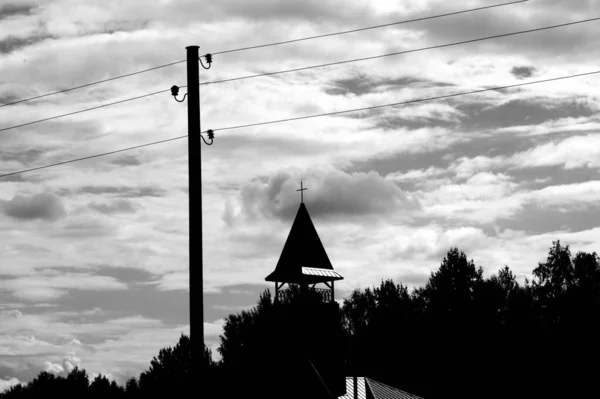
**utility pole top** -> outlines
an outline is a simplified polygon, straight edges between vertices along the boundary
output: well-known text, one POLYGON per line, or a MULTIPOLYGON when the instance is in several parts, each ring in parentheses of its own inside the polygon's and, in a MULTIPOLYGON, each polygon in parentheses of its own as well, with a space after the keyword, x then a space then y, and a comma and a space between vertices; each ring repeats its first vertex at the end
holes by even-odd
POLYGON ((194 48, 199 49, 200 46, 194 45, 190 46, 187 46, 186 49, 192 49, 194 48))

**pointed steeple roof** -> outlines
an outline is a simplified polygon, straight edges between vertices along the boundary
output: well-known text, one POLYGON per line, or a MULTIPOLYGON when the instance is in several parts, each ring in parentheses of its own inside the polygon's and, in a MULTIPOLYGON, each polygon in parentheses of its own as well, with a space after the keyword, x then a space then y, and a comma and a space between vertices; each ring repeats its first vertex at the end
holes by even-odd
POLYGON ((321 241, 313 224, 305 204, 301 203, 277 264, 275 269, 270 275, 266 277, 265 281, 297 283, 312 283, 326 281, 340 280, 344 278, 336 272, 335 272, 321 241))

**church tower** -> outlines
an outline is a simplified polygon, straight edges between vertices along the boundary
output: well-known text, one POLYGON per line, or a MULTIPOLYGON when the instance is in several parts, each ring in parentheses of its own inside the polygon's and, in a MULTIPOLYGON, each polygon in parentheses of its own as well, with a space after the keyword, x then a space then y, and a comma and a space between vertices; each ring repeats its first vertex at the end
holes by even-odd
POLYGON ((336 398, 346 393, 345 363, 341 331, 341 316, 339 306, 335 299, 334 282, 344 278, 333 267, 303 201, 303 191, 307 189, 301 184, 301 203, 275 269, 264 280, 275 283, 275 301, 281 308, 279 328, 286 341, 292 344, 281 348, 283 353, 294 353, 293 363, 304 366, 297 372, 310 398, 336 398), (298 293, 292 288, 299 288, 299 298, 294 298, 294 293, 298 293), (317 288, 316 284, 323 284, 326 288, 317 288), (283 288, 287 283, 288 289, 283 288))
POLYGON ((275 270, 265 278, 266 281, 275 282, 275 299, 279 301, 284 299, 290 294, 290 290, 281 290, 286 283, 289 285, 294 284, 300 287, 301 295, 306 295, 309 290, 309 285, 312 285, 312 290, 322 296, 324 302, 331 302, 335 300, 334 282, 343 278, 333 267, 311 219, 303 200, 303 191, 307 189, 301 184, 301 199, 301 203, 277 264, 275 270), (328 288, 314 288, 318 283, 322 283, 328 288))

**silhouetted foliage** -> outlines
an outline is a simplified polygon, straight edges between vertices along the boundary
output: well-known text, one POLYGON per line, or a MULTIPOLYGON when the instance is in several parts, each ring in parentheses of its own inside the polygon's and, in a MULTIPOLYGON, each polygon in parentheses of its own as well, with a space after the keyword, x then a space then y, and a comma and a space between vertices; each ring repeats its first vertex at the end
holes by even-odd
MULTIPOLYGON (((174 348, 168 347, 160 350, 158 356, 152 359, 149 370, 141 373, 139 381, 134 377, 127 379, 125 389, 103 375, 97 375, 90 384, 87 371, 76 367, 65 377, 44 371, 27 384, 14 386, 0 394, 0 398, 29 398, 50 397, 73 398, 109 398, 113 399, 124 398, 161 397, 174 394, 182 394, 188 396, 190 384, 189 371, 191 355, 190 338, 182 334, 179 341, 174 348)), ((218 366, 212 359, 212 355, 209 349, 205 347, 203 362, 203 370, 205 381, 209 387, 216 383, 218 376, 214 375, 218 366)), ((214 389, 208 388, 204 391, 209 397, 215 393, 214 389)))
MULTIPOLYGON (((137 390, 132 387, 133 391, 138 393, 143 397, 155 395, 161 396, 177 394, 178 395, 185 395, 189 394, 190 384, 196 381, 191 375, 191 364, 192 354, 191 339, 182 333, 178 342, 173 348, 169 347, 160 350, 158 356, 153 358, 149 369, 141 374, 137 386, 137 390)), ((212 383, 216 383, 216 378, 215 371, 217 366, 213 361, 210 349, 205 347, 203 352, 204 356, 202 362, 203 379, 207 382, 205 393, 211 392, 212 383)))
MULTIPOLYGON (((327 369, 328 362, 339 361, 339 370, 343 374, 343 364, 341 314, 337 303, 323 303, 321 296, 311 290, 307 296, 301 297, 299 287, 292 285, 288 295, 281 301, 274 301, 268 289, 260 295, 257 306, 250 310, 230 315, 226 318, 219 351, 222 357, 222 374, 237 384, 225 384, 220 392, 222 397, 257 396, 264 398, 275 398, 318 397, 311 389, 318 383, 311 372, 309 360, 317 367, 327 369), (303 384, 297 385, 298 377, 303 380, 303 384), (303 322, 310 317, 311 323, 303 322)), ((331 377, 325 371, 322 376, 327 380, 331 377)))
MULTIPOLYGON (((378 286, 354 290, 343 302, 343 306, 321 303, 321 297, 312 291, 302 301, 297 286, 292 286, 283 301, 275 301, 268 290, 261 294, 255 307, 226 317, 219 350, 222 360, 216 364, 209 349, 205 348, 203 362, 204 397, 235 398, 239 397, 286 398, 319 397, 310 390, 316 386, 306 371, 306 358, 321 366, 343 369, 346 375, 367 376, 428 399, 445 398, 535 398, 598 397, 600 393, 596 383, 600 353, 600 261, 596 253, 579 252, 573 257, 569 248, 556 240, 549 249, 546 260, 533 269, 533 278, 520 285, 508 265, 484 279, 482 269, 457 248, 451 248, 423 287, 411 290, 391 280, 382 281, 378 286), (317 342, 309 347, 303 342, 317 342)), ((182 335, 175 346, 161 349, 138 379, 130 378, 122 388, 100 375, 89 384, 85 370, 74 369, 64 378, 44 371, 27 384, 10 388, 0 398, 61 397, 126 397, 133 398, 187 395, 189 384, 198 381, 190 375, 191 343, 189 337, 182 335)))
POLYGON ((139 388, 137 379, 135 377, 131 377, 126 381, 125 392, 127 397, 130 398, 136 398, 140 396, 139 392, 139 388))
POLYGON ((41 372, 32 380, 26 384, 14 386, 0 394, 0 398, 36 398, 46 396, 59 396, 65 398, 77 398, 87 395, 89 383, 87 374, 85 370, 81 370, 76 367, 65 377, 53 374, 45 371, 41 372))
POLYGON ((124 397, 125 393, 124 389, 117 385, 115 381, 110 381, 107 377, 102 375, 98 375, 91 383, 88 390, 86 397, 95 398, 120 398, 124 397))

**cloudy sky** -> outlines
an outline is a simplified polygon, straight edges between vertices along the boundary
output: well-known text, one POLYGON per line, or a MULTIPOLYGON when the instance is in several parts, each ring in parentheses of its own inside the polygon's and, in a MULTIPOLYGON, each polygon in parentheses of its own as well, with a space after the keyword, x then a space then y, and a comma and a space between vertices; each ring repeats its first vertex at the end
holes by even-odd
MULTIPOLYGON (((597 71, 599 21, 550 30, 307 71, 201 86, 202 128, 216 130, 215 145, 202 147, 205 323, 206 342, 215 350, 224 316, 253 305, 266 286, 263 278, 273 270, 298 207, 300 174, 304 177, 305 202, 333 264, 345 278, 338 286, 340 296, 390 277, 411 287, 423 284, 451 246, 458 246, 490 275, 506 264, 523 280, 546 255, 552 240, 559 239, 576 251, 599 250, 600 149, 599 74, 390 108, 219 132, 222 127, 385 104, 587 72, 597 71)), ((0 179, 0 390, 19 381, 28 382, 43 369, 62 374, 78 364, 91 374, 106 373, 119 382, 146 369, 160 348, 175 344, 180 334, 189 332, 188 282, 187 141, 176 141, 0 179)), ((240 0, 201 1, 195 0, 0 0, 0 104, 185 59, 187 45, 200 45, 202 54, 445 13, 499 3, 491 0, 446 1, 240 0)), ((202 82, 415 49, 600 16, 600 4, 591 0, 533 0, 523 3, 443 18, 272 47, 215 55, 211 70, 201 70, 202 82)), ((0 174, 30 168, 187 134, 187 109, 166 93, 109 107, 1 132, 0 174)), ((0 129, 7 127, 186 84, 185 62, 165 68, 63 94, 0 108, 0 129)))

